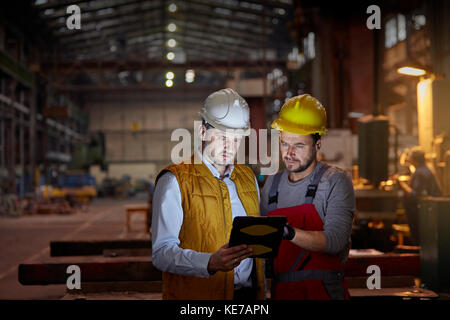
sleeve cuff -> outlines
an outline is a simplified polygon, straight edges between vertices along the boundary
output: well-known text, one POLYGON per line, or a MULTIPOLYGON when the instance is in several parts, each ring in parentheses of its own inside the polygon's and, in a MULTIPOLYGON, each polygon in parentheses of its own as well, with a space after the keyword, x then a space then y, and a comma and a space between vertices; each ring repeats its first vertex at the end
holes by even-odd
POLYGON ((200 272, 199 276, 207 278, 215 274, 215 272, 211 274, 208 270, 208 265, 210 258, 212 254, 210 253, 201 253, 199 252, 195 255, 198 255, 193 259, 195 266, 195 268, 200 271, 200 272))

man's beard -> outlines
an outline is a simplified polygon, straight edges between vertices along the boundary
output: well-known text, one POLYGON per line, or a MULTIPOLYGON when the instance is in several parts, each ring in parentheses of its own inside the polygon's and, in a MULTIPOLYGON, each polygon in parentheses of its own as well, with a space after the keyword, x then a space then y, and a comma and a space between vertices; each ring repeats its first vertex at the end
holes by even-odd
POLYGON ((293 170, 290 170, 286 168, 289 172, 297 173, 302 172, 308 168, 316 158, 316 151, 312 152, 311 156, 309 157, 304 165, 300 165, 297 169, 293 170))

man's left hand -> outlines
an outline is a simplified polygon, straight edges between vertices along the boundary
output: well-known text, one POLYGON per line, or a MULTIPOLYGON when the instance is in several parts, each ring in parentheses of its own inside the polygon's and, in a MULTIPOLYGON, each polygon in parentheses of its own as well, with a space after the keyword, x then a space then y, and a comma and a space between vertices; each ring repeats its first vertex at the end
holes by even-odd
POLYGON ((295 236, 295 230, 289 223, 285 223, 287 224, 284 227, 283 240, 292 240, 295 236))

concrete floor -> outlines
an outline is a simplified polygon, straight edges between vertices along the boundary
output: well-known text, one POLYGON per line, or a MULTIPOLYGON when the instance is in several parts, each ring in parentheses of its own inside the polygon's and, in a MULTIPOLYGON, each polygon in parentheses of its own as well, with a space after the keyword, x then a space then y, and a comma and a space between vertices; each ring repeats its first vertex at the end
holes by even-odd
MULTIPOLYGON (((70 215, 46 215, 24 216, 17 218, 0 218, 0 300, 9 299, 98 299, 161 299, 161 293, 116 293, 80 295, 67 294, 66 285, 24 286, 18 282, 18 264, 28 261, 40 261, 50 258, 49 242, 55 240, 90 240, 113 239, 148 239, 149 235, 144 232, 144 215, 132 215, 131 230, 127 232, 125 226, 125 212, 124 205, 145 203, 145 200, 139 199, 118 200, 114 199, 95 199, 85 211, 70 215)), ((439 299, 450 300, 450 295, 441 293, 439 299)))
POLYGON ((46 215, 24 216, 16 218, 0 218, 0 299, 60 299, 66 295, 66 285, 24 286, 18 282, 18 264, 27 261, 37 261, 49 258, 49 242, 55 240, 119 239, 144 239, 150 236, 144 232, 144 215, 132 215, 131 230, 127 233, 125 226, 125 211, 123 206, 127 204, 134 204, 145 203, 145 200, 130 199, 126 200, 106 199, 95 199, 89 206, 87 210, 71 215, 46 215))

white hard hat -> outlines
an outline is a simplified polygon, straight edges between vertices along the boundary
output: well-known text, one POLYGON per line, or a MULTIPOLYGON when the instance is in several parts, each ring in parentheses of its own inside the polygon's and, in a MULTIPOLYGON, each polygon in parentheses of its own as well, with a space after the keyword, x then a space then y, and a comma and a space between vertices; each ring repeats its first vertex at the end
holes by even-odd
POLYGON ((249 107, 247 103, 238 93, 228 87, 227 89, 222 89, 213 93, 206 98, 204 105, 200 113, 204 120, 216 128, 224 131, 229 130, 240 130, 236 132, 246 136, 250 135, 249 112, 249 107))

